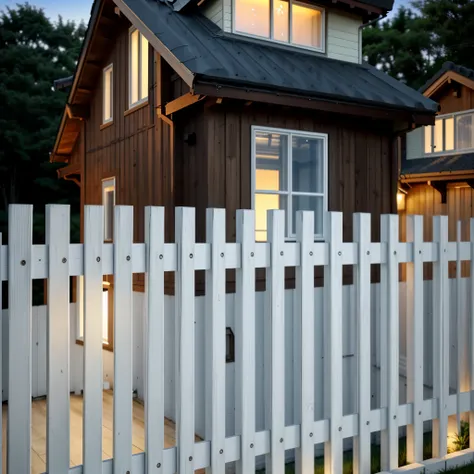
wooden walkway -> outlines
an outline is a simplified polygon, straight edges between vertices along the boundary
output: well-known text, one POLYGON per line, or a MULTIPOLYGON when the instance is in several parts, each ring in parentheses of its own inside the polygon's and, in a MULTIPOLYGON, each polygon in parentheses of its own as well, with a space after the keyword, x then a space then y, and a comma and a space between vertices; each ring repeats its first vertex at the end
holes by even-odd
MULTIPOLYGON (((31 474, 37 474, 46 472, 46 400, 34 400, 32 404, 32 425, 31 438, 32 442, 31 453, 31 474)), ((82 396, 71 395, 70 463, 71 467, 82 464, 82 419, 83 401, 82 396)), ((103 460, 113 458, 113 393, 108 391, 103 394, 103 460)), ((143 452, 145 447, 144 430, 144 405, 134 400, 133 409, 133 454, 143 452)), ((165 448, 175 446, 175 427, 173 422, 165 419, 165 448)), ((6 440, 7 405, 4 403, 2 412, 3 422, 3 440, 6 440)), ((2 448, 3 472, 6 472, 6 444, 4 441, 2 448)))

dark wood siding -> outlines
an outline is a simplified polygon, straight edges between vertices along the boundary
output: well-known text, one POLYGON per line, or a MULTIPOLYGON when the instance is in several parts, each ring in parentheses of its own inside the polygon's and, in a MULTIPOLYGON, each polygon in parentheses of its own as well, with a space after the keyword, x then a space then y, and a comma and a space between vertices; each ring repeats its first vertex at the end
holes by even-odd
MULTIPOLYGON (((167 223, 171 222, 174 205, 173 198, 173 178, 172 157, 173 151, 172 126, 158 118, 154 108, 147 103, 129 111, 128 92, 128 47, 129 25, 123 21, 118 30, 115 46, 102 66, 113 64, 114 87, 113 92, 113 122, 104 127, 102 123, 102 78, 101 74, 94 92, 90 106, 90 119, 85 123, 84 204, 101 204, 102 196, 102 180, 111 177, 116 178, 116 205, 134 205, 134 238, 136 242, 144 242, 144 206, 149 205, 165 205, 167 209, 167 223)), ((151 104, 155 103, 155 74, 151 71, 149 99, 151 104)), ((143 275, 135 275, 135 290, 143 289, 143 275)))
POLYGON ((431 98, 436 101, 440 104, 440 114, 444 114, 457 112, 474 108, 474 91, 466 86, 454 82, 446 85, 437 93, 431 98))

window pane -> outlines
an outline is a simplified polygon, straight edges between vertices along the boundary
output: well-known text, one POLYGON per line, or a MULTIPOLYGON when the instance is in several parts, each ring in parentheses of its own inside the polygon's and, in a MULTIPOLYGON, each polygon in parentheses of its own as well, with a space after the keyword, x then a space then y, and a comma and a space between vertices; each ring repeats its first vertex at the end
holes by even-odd
POLYGON ((474 146, 473 141, 473 125, 472 114, 467 114, 456 117, 457 123, 457 148, 460 149, 472 148, 474 146))
POLYGON ((141 41, 141 84, 140 99, 144 99, 144 98, 148 97, 148 57, 149 53, 148 42, 143 35, 140 35, 141 41))
POLYGON ((103 303, 102 301, 103 307, 103 315, 102 326, 103 336, 102 338, 104 343, 108 344, 108 319, 109 305, 108 303, 109 295, 108 291, 105 287, 103 290, 103 303))
POLYGON ((288 161, 287 157, 288 151, 288 136, 283 134, 268 132, 262 132, 256 131, 255 136, 256 169, 256 190, 275 190, 286 191, 288 187, 288 176, 287 178, 288 161), (273 173, 267 172, 272 171, 273 173))
POLYGON ((323 197, 307 196, 292 196, 292 233, 295 234, 296 232, 296 212, 300 210, 305 210, 314 211, 314 231, 315 235, 322 236, 323 234, 323 219, 324 199, 323 197))
POLYGON ((130 36, 130 103, 133 104, 139 101, 138 88, 139 80, 138 76, 139 66, 139 33, 136 29, 130 36))
POLYGON ((236 15, 235 22, 235 26, 237 31, 270 38, 270 0, 236 0, 236 4, 235 11, 236 15))
POLYGON ((292 38, 291 42, 296 44, 313 47, 320 48, 322 47, 322 16, 320 11, 315 9, 310 8, 294 3, 292 7, 292 38))
POLYGON ((274 0, 274 27, 273 31, 274 39, 285 42, 289 42, 289 5, 287 1, 281 0, 274 0))
POLYGON ((450 117, 452 118, 449 118, 445 119, 445 150, 449 151, 454 149, 454 118, 450 117))
POLYGON ((104 211, 104 240, 113 240, 113 226, 114 204, 114 196, 115 192, 113 187, 109 187, 104 189, 103 201, 104 211))
POLYGON ((425 153, 429 154, 433 152, 432 147, 432 130, 433 126, 429 125, 430 126, 425 126, 424 130, 425 132, 424 143, 425 141, 425 153))
POLYGON ((285 196, 274 194, 255 194, 255 219, 256 241, 267 241, 267 211, 274 209, 287 209, 287 197, 285 196))
POLYGON ((434 136, 434 148, 433 152, 439 152, 443 151, 443 119, 438 119, 435 121, 434 136))
POLYGON ((104 92, 103 90, 104 98, 104 115, 103 117, 104 123, 112 118, 112 76, 113 72, 111 67, 104 72, 104 92))
POLYGON ((324 192, 323 175, 324 166, 323 159, 324 159, 323 140, 319 139, 314 139, 305 137, 293 136, 292 143, 292 172, 293 192, 309 192, 320 193, 324 192))

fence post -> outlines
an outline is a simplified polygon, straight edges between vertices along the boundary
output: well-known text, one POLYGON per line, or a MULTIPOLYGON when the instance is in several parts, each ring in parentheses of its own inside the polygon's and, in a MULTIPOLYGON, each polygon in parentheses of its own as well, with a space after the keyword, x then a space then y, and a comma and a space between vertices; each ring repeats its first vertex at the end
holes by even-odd
POLYGON ((226 386, 225 382, 226 346, 226 291, 225 238, 226 218, 225 209, 207 209, 206 218, 206 234, 207 242, 210 246, 211 263, 210 268, 206 273, 206 310, 205 314, 206 322, 205 344, 206 358, 205 370, 206 386, 205 410, 206 422, 206 439, 211 441, 211 466, 205 472, 216 474, 225 474, 225 430, 226 386))
POLYGON ((296 449, 296 472, 302 474, 314 474, 314 439, 313 435, 315 418, 314 407, 314 381, 315 375, 314 352, 315 317, 314 310, 314 270, 313 257, 314 235, 314 213, 307 211, 297 211, 296 226, 297 241, 300 246, 300 265, 296 269, 294 329, 296 336, 295 341, 300 342, 294 346, 295 388, 295 424, 300 424, 300 447, 296 449))
POLYGON ((358 263, 355 271, 356 303, 358 376, 357 390, 358 400, 358 436, 354 438, 354 474, 365 474, 371 471, 371 432, 370 421, 371 399, 371 311, 370 296, 371 274, 371 214, 356 213, 353 217, 353 228, 354 242, 358 243, 357 257, 358 263))
POLYGON ((156 421, 164 419, 164 283, 164 257, 165 253, 164 238, 164 218, 165 212, 163 207, 145 207, 146 275, 145 283, 147 303, 147 342, 146 347, 145 410, 146 474, 155 474, 163 472, 164 424, 156 421))
POLYGON ((387 246, 386 263, 381 266, 381 289, 382 303, 381 326, 381 342, 382 354, 386 350, 386 366, 381 368, 381 406, 387 408, 387 428, 381 432, 381 469, 387 471, 398 468, 399 440, 398 409, 399 401, 399 295, 398 240, 399 219, 398 215, 381 215, 381 242, 387 246))
POLYGON ((433 421, 433 456, 439 458, 447 455, 447 404, 449 393, 449 331, 448 310, 449 306, 448 291, 448 261, 447 257, 448 235, 448 221, 447 216, 433 216, 433 241, 438 243, 438 252, 437 259, 433 264, 433 314, 434 342, 433 346, 434 386, 434 398, 438 399, 438 418, 433 421))
POLYGON ((275 474, 283 474, 285 467, 285 446, 284 442, 285 428, 285 338, 284 334, 285 330, 285 269, 284 264, 285 212, 280 210, 272 210, 267 212, 268 233, 268 241, 270 245, 270 266, 267 270, 266 305, 265 310, 265 339, 264 343, 265 351, 264 362, 266 411, 265 415, 266 429, 270 431, 270 452, 266 457, 266 469, 275 474))
POLYGON ((114 473, 120 474, 132 471, 132 439, 133 405, 132 395, 133 385, 132 362, 133 342, 133 284, 132 261, 133 229, 133 206, 115 206, 114 231, 114 332, 114 368, 113 433, 114 473))
POLYGON ((9 205, 8 262, 9 326, 9 387, 7 438, 7 465, 9 474, 29 473, 31 460, 30 450, 31 444, 31 378, 32 368, 31 355, 32 333, 32 241, 33 219, 33 205, 9 205))
POLYGON ((237 474, 255 473, 255 456, 254 452, 255 436, 255 288, 255 224, 254 211, 248 210, 237 210, 236 215, 236 240, 241 246, 240 267, 236 271, 236 297, 235 330, 236 355, 235 370, 236 403, 235 410, 235 418, 236 434, 240 436, 240 459, 236 462, 237 474))
POLYGON ((194 279, 195 271, 194 261, 195 253, 195 208, 177 207, 176 212, 176 227, 175 232, 177 248, 177 270, 175 278, 176 300, 175 306, 176 314, 175 320, 176 338, 175 344, 176 354, 176 369, 175 373, 176 381, 176 437, 178 453, 177 464, 179 474, 194 474, 195 409, 195 296, 195 283, 194 279))
POLYGON ((70 359, 69 272, 70 206, 58 205, 47 205, 46 210, 46 243, 48 247, 48 290, 47 346, 47 473, 52 474, 61 474, 69 471, 70 460, 70 398, 69 367, 70 359))
POLYGON ((324 269, 324 277, 325 293, 324 297, 325 311, 324 331, 325 349, 325 379, 326 383, 324 400, 325 406, 326 418, 330 419, 329 428, 329 439, 324 446, 324 455, 325 471, 334 474, 342 474, 343 466, 343 399, 342 388, 343 370, 342 363, 343 359, 342 312, 342 212, 330 212, 326 214, 325 230, 325 239, 329 244, 329 263, 324 269))
POLYGON ((423 461, 423 403, 424 397, 423 392, 424 388, 423 384, 424 378, 423 364, 424 342, 424 292, 423 269, 423 216, 415 216, 409 215, 406 219, 406 236, 407 242, 412 242, 413 261, 407 264, 406 279, 407 311, 407 402, 413 404, 413 424, 407 426, 407 462, 412 463, 419 463, 423 461))
MULTIPOLYGON (((461 286, 462 282, 462 261, 460 251, 461 251, 462 233, 462 220, 456 221, 456 305, 456 352, 455 367, 457 367, 456 376, 456 421, 457 431, 459 434, 461 424, 460 395, 462 388, 462 378, 464 374, 463 351, 463 335, 462 300, 462 290, 461 286)), ((449 276, 449 269, 448 271, 448 278, 449 276)))
POLYGON ((83 418, 83 455, 84 473, 101 472, 102 466, 102 411, 103 389, 102 338, 103 304, 103 284, 102 255, 104 238, 103 219, 103 206, 84 206, 84 229, 84 381, 83 418))

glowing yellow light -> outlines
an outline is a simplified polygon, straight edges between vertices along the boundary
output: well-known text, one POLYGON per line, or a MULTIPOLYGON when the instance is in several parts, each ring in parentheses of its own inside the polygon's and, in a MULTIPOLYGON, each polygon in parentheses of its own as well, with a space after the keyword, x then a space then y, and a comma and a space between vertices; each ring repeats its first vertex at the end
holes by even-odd
POLYGON ((405 210, 406 206, 406 197, 405 193, 401 192, 398 192, 397 195, 397 209, 400 211, 405 210))

